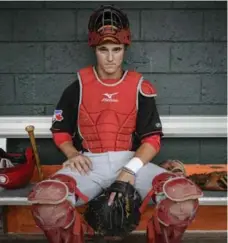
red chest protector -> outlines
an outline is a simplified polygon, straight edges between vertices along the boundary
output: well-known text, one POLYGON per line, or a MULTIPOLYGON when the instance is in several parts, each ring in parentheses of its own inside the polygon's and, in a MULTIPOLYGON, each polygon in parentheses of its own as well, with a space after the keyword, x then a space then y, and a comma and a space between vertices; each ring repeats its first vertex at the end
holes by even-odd
POLYGON ((92 67, 89 67, 82 69, 78 72, 78 76, 81 90, 80 91, 81 97, 80 97, 78 117, 78 127, 79 133, 83 140, 82 144, 84 148, 91 152, 98 153, 109 151, 114 151, 129 150, 132 145, 131 136, 135 129, 136 125, 137 106, 138 88, 142 77, 139 73, 132 71, 126 72, 121 80, 113 84, 102 83, 97 76, 96 73, 92 67))

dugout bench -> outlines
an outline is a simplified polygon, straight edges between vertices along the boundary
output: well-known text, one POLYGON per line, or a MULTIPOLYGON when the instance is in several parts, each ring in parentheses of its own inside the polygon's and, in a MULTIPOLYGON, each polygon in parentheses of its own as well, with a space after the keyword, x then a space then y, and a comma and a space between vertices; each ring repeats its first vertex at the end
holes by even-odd
MULTIPOLYGON (((25 188, 14 190, 5 190, 0 187, 0 235, 14 234, 41 233, 39 229, 35 225, 31 216, 29 208, 29 204, 27 200, 27 196, 32 187, 32 183, 25 188), (1 221, 3 222, 1 226, 1 221)), ((161 116, 161 120, 163 125, 164 137, 169 138, 227 138, 227 116, 161 116)), ((220 231, 226 231, 227 199, 227 192, 204 191, 204 197, 200 199, 200 208, 195 221, 189 230, 204 230, 210 232, 213 230, 220 231)), ((19 139, 28 138, 28 136, 25 127, 32 124, 35 128, 35 138, 51 138, 50 125, 51 127, 51 116, 19 116, 15 117, 11 116, 2 116, 0 119, 0 147, 7 151, 7 139, 21 138, 19 139)), ((187 173, 192 173, 197 171, 199 173, 217 170, 227 170, 226 161, 221 161, 222 164, 206 165, 195 164, 187 165, 186 166, 187 173)), ((149 204, 148 209, 142 217, 142 221, 139 226, 135 231, 135 233, 140 233, 145 232, 146 222, 151 216, 153 210, 153 206, 149 204)), ((57 170, 60 166, 49 165, 51 166, 42 166, 45 177, 57 170)), ((38 178, 36 170, 33 180, 34 183, 38 178)), ((83 212, 83 207, 81 211, 83 212)))

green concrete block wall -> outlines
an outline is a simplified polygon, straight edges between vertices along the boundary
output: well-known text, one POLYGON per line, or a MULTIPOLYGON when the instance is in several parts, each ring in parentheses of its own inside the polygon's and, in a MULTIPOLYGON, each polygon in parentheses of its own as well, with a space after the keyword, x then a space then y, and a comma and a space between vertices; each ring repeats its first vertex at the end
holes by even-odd
MULTIPOLYGON (((226 40, 227 34, 227 6, 225 1, 197 2, 128 2, 120 1, 115 3, 125 10, 129 17, 131 23, 133 43, 126 53, 125 68, 133 68, 143 73, 146 78, 155 85, 158 92, 157 103, 160 115, 226 115, 227 95, 226 70, 227 62, 226 40)), ((0 109, 0 116, 7 115, 52 115, 54 107, 65 87, 75 80, 75 73, 78 69, 94 62, 94 54, 87 46, 87 21, 92 10, 105 2, 80 2, 0 2, 0 109)), ((161 160, 169 157, 182 158, 188 163, 193 162, 205 163, 210 162, 219 163, 226 162, 226 139, 164 139, 161 152, 156 159, 161 160)), ((43 163, 59 163, 59 153, 49 140, 38 140, 42 149, 43 163)), ((27 141, 10 140, 8 144, 8 150, 21 150, 27 141)))

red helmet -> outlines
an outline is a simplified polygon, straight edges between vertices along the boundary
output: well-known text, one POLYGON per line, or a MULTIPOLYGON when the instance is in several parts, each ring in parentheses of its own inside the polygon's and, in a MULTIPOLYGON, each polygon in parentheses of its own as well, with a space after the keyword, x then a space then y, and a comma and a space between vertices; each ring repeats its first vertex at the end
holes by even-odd
POLYGON ((16 189, 21 188, 27 185, 30 181, 33 175, 34 170, 35 166, 35 160, 33 154, 32 148, 27 148, 24 154, 14 154, 6 153, 4 150, 0 149, 0 187, 2 187, 6 189, 16 189))
POLYGON ((105 41, 109 40, 115 43, 121 44, 130 45, 131 41, 131 35, 129 25, 129 21, 127 15, 124 13, 119 9, 118 8, 111 5, 103 5, 93 13, 90 18, 88 26, 89 34, 88 40, 89 44, 89 46, 96 46, 100 44, 105 41))

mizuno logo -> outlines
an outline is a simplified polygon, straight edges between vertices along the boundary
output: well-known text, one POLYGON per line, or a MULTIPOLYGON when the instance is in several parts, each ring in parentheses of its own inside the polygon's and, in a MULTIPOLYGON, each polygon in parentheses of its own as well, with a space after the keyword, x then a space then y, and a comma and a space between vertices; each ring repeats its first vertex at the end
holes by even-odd
POLYGON ((114 93, 110 93, 112 94, 106 93, 102 94, 106 97, 101 100, 104 102, 118 102, 118 99, 114 99, 113 96, 118 94, 118 92, 114 93))

